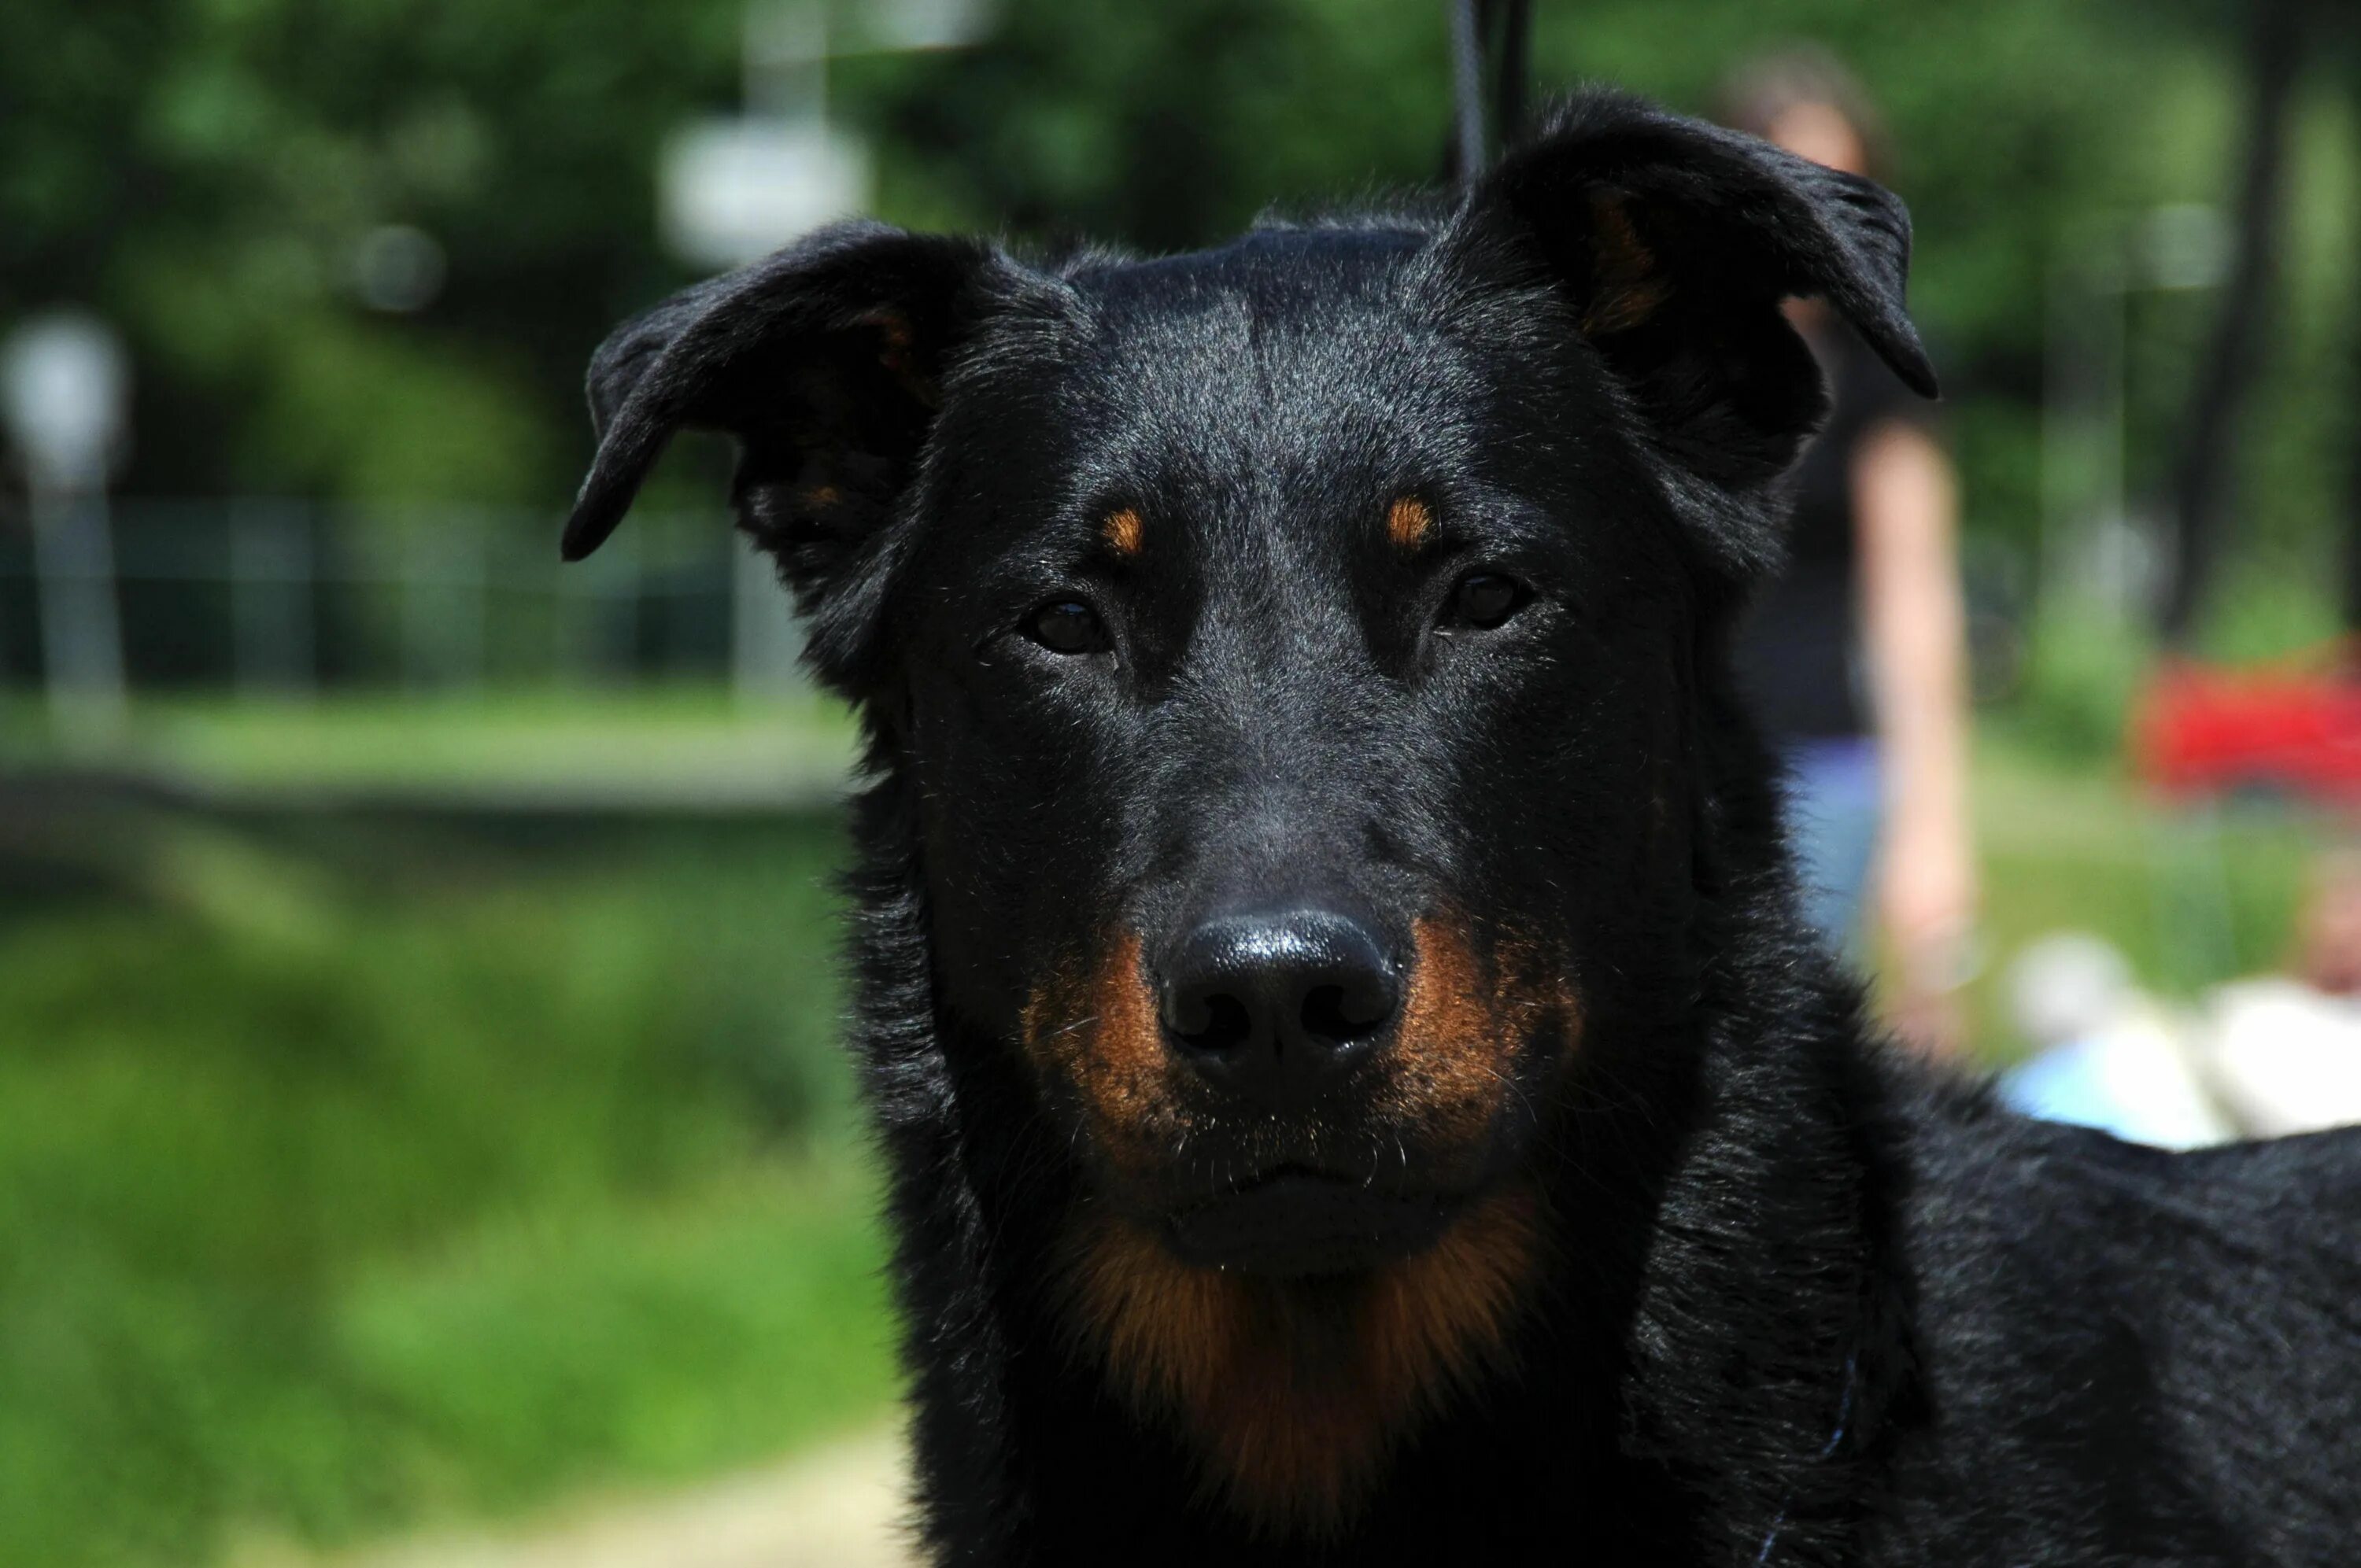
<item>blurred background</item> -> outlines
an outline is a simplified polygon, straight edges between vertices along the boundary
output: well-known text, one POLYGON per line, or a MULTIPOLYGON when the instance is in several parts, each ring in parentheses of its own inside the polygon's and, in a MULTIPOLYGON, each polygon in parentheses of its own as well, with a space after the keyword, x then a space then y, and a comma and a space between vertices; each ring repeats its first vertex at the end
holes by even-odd
MULTIPOLYGON (((0 1563, 851 1563, 884 1549, 895 1392, 869 1164, 838 1054, 831 875, 849 725, 801 682, 784 599, 727 528, 719 445, 686 441, 605 552, 561 571, 556 528, 590 450, 580 372, 608 326, 671 290, 845 212, 1044 245, 1083 234, 1155 251, 1219 239, 1261 212, 1430 182, 1446 168, 1454 108, 1446 7, 1421 0, 583 0, 557 8, 514 0, 12 0, 0 10, 0 1563)), ((2333 921, 2361 721, 2345 653, 2361 491, 2361 28, 2326 0, 1964 0, 1940 7, 1809 0, 1537 0, 1530 66, 1539 90, 1604 79, 1707 113, 1733 66, 1809 39, 1868 84, 1918 227, 1912 301, 1945 377, 1976 712, 1971 791, 1982 916, 1958 973, 1970 1051, 1994 1067, 2119 1018, 2202 1019, 2222 984, 2306 966, 2299 948, 2333 921)))

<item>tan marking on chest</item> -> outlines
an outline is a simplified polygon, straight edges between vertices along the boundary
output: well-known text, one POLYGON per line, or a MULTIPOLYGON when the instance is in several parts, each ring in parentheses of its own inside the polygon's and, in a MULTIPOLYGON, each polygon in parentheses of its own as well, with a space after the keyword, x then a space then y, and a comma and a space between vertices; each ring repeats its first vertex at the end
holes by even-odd
POLYGON ((1520 1187, 1483 1198, 1426 1252, 1356 1277, 1283 1281, 1184 1265, 1143 1224, 1104 1217, 1079 1226, 1071 1281, 1082 1344, 1137 1409, 1178 1420, 1200 1458, 1205 1487, 1267 1533, 1301 1537, 1333 1536, 1352 1519, 1404 1438, 1456 1387, 1508 1361, 1507 1336, 1536 1274, 1541 1248, 1535 1195, 1520 1187))

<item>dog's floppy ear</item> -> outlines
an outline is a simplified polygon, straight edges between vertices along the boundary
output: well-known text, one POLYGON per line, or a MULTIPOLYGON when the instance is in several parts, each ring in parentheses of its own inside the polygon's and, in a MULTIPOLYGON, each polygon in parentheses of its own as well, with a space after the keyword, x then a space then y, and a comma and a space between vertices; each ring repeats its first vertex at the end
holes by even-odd
POLYGON ((1936 378, 1904 306, 1911 227, 1903 203, 1874 182, 1806 161, 1751 137, 1672 115, 1623 94, 1598 92, 1575 100, 1477 184, 1453 221, 1450 237, 1471 258, 1543 273, 1670 458, 1716 486, 1753 488, 1782 474, 1827 408, 1817 367, 1779 309, 1789 297, 1823 297, 1910 388, 1933 397, 1936 378))
POLYGON ((620 328, 596 352, 588 376, 588 398, 600 444, 563 534, 566 559, 588 555, 612 532, 674 433, 685 427, 724 431, 737 437, 741 454, 732 490, 741 526, 775 556, 807 609, 843 564, 888 521, 915 474, 938 403, 945 364, 987 308, 989 277, 1004 260, 982 241, 911 234, 878 224, 856 223, 830 227, 763 261, 687 290, 620 328))

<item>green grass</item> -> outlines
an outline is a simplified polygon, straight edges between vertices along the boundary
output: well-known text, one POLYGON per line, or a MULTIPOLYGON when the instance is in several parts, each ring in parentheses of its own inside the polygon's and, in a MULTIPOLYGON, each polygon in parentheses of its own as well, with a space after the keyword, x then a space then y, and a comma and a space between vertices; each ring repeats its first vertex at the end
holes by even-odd
POLYGON ((248 820, 240 826, 132 814, 104 823, 106 891, 16 901, 0 913, 0 1563, 202 1563, 236 1533, 334 1543, 442 1515, 506 1511, 586 1485, 683 1477, 761 1456, 882 1408, 894 1388, 865 1163, 853 1152, 825 882, 839 851, 827 819, 522 833, 491 825, 248 820))
POLYGON ((479 795, 620 798, 808 803, 825 796, 841 778, 853 752, 853 726, 840 705, 811 692, 746 703, 715 686, 678 686, 591 692, 558 688, 440 696, 386 692, 315 701, 195 696, 143 697, 133 706, 122 736, 93 752, 62 752, 43 708, 27 700, 0 706, 0 762, 35 767, 62 761, 125 769, 231 796, 359 794, 373 799, 479 795))
POLYGON ((2162 994, 2184 997, 2233 976, 2275 967, 2288 951, 2292 918, 2312 861, 2335 828, 2325 817, 2284 803, 2251 799, 2211 806, 2155 800, 2111 765, 2099 769, 2062 762, 2005 723, 1988 726, 1979 740, 1973 798, 1983 883, 1984 964, 1969 994, 1980 1055, 1995 1061, 2013 1060, 2023 1049, 2005 1023, 2006 961, 2033 939, 2068 927, 2099 934, 2123 950, 2145 986, 2162 994))

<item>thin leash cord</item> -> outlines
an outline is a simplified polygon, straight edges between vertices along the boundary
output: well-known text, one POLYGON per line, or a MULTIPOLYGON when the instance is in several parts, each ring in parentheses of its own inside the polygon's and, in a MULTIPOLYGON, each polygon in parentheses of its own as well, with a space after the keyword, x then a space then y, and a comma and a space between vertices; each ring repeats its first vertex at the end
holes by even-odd
POLYGON ((1492 119, 1498 150, 1503 155, 1518 144, 1523 130, 1527 96, 1532 0, 1507 0, 1506 14, 1502 21, 1499 62, 1495 81, 1492 119))
POLYGON ((1485 95, 1483 81, 1483 48, 1478 15, 1478 0, 1455 0, 1450 8, 1458 152, 1458 171, 1462 185, 1470 185, 1483 173, 1488 158, 1485 95))
MULTIPOLYGON (((1814 1463, 1823 1463, 1834 1456, 1843 1441, 1850 1422, 1857 1378, 1857 1355, 1849 1354, 1846 1365, 1846 1375, 1835 1427, 1828 1440, 1815 1458, 1814 1463)), ((1769 1562, 1778 1538, 1787 1523, 1788 1510, 1793 1502, 1793 1489, 1783 1505, 1754 1561, 1754 1568, 1762 1568, 1769 1562)))
POLYGON ((1446 0, 1453 61, 1455 115, 1452 141, 1458 177, 1464 188, 1483 175, 1495 150, 1504 152, 1515 145, 1523 125, 1532 0, 1446 0), (1488 102, 1487 65, 1493 67, 1488 102), (1498 45, 1498 61, 1491 60, 1493 45, 1498 45))

